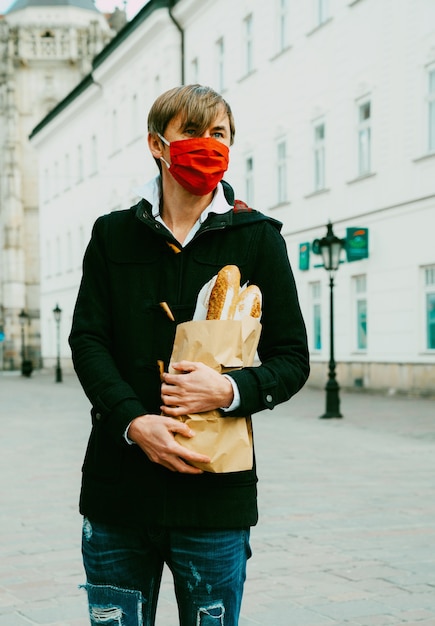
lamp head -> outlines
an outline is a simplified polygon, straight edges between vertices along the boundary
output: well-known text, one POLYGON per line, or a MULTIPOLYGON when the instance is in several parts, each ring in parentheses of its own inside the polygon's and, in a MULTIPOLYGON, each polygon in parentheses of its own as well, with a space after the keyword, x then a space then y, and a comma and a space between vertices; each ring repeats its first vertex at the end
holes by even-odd
POLYGON ((319 246, 325 269, 328 271, 333 272, 337 270, 339 266, 341 250, 344 247, 345 241, 339 238, 334 234, 331 222, 328 222, 327 227, 327 232, 325 236, 319 240, 319 246))
POLYGON ((19 314, 18 316, 19 320, 21 326, 24 326, 29 316, 28 315, 23 309, 19 314))
POLYGON ((54 317, 56 322, 60 322, 62 311, 62 310, 57 303, 56 306, 53 310, 54 317))

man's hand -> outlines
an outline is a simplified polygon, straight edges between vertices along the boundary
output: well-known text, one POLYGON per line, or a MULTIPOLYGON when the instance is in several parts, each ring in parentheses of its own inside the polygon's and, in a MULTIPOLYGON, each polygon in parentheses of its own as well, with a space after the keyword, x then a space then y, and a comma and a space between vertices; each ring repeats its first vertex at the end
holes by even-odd
POLYGON ((234 395, 232 386, 229 380, 218 372, 200 362, 181 361, 170 365, 181 374, 164 373, 161 394, 164 405, 160 408, 164 414, 172 417, 176 417, 192 413, 200 413, 230 406, 233 400, 234 395))
POLYGON ((206 456, 189 450, 175 440, 173 434, 178 433, 187 438, 191 438, 195 434, 182 422, 169 417, 150 414, 138 417, 131 422, 128 431, 128 437, 142 449, 151 461, 162 465, 172 471, 190 474, 201 474, 203 471, 188 464, 193 462, 210 463, 210 458, 206 456))

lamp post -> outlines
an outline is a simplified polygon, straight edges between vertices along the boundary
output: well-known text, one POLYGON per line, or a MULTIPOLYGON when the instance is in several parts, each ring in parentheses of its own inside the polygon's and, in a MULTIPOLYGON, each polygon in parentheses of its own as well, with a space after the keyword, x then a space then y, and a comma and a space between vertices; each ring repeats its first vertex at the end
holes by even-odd
POLYGON ((331 222, 327 223, 327 231, 326 236, 317 241, 317 245, 323 260, 324 267, 329 274, 330 298, 330 354, 328 380, 325 387, 326 395, 326 410, 324 414, 319 417, 323 418, 341 418, 339 392, 339 385, 336 379, 336 365, 334 353, 334 302, 333 293, 335 272, 338 270, 341 250, 345 244, 345 240, 339 238, 334 234, 331 222))
POLYGON ((54 317, 57 327, 57 358, 55 374, 55 382, 62 382, 62 371, 60 363, 60 324, 62 311, 57 303, 53 311, 54 317))
POLYGON ((25 333, 25 324, 30 321, 29 316, 23 309, 18 315, 19 321, 21 328, 21 373, 23 376, 30 377, 33 369, 32 362, 26 358, 25 333))

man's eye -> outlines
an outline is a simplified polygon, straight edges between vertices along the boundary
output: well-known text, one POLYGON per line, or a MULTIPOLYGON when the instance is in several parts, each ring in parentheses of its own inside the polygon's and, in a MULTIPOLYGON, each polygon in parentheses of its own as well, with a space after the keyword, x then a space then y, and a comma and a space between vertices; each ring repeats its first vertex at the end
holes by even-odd
POLYGON ((223 138, 224 136, 222 132, 219 132, 217 131, 213 133, 212 136, 216 138, 223 138))

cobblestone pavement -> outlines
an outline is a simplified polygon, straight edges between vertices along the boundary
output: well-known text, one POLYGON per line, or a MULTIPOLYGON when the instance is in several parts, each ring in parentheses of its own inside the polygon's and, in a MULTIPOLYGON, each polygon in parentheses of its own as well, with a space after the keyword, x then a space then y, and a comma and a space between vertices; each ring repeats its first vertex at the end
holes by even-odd
MULTIPOLYGON (((324 408, 324 391, 305 389, 288 403, 254 417, 259 476, 260 523, 252 532, 253 558, 250 562, 240 626, 260 625, 265 626, 435 626, 435 400, 341 392, 341 405, 344 419, 318 420, 324 408)), ((80 553, 81 520, 77 510, 81 463, 89 431, 88 404, 74 375, 65 375, 63 383, 55 383, 53 374, 37 372, 29 379, 13 374, 0 374, 0 626, 88 626, 85 593, 77 587, 84 581, 80 553)), ((157 626, 177 626, 176 607, 169 574, 165 572, 159 604, 157 626)))

